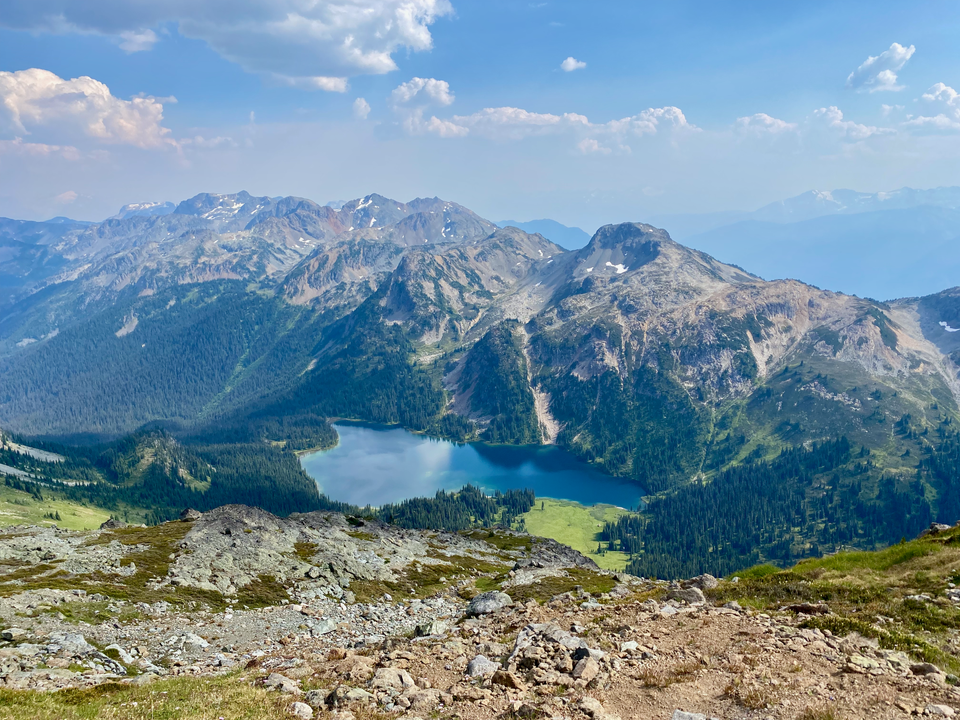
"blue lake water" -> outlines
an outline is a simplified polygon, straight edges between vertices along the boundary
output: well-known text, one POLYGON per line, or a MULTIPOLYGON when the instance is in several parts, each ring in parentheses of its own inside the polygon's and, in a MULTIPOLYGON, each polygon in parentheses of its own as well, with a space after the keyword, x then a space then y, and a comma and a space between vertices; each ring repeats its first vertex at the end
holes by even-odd
POLYGON ((587 505, 606 503, 634 510, 639 504, 644 490, 635 483, 602 473, 558 447, 488 445, 481 443, 459 444, 414 434, 399 428, 350 423, 335 423, 341 441, 334 449, 305 455, 301 461, 306 472, 316 480, 321 491, 333 499, 362 506, 367 504, 378 506, 414 497, 433 496, 437 490, 457 490, 469 483, 491 493, 497 490, 532 489, 537 496, 571 500, 587 505))

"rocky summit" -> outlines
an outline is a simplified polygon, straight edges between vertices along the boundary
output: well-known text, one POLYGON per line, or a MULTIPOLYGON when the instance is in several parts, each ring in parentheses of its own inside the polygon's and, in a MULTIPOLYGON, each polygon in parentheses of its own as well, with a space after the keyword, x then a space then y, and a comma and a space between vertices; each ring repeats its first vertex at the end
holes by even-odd
MULTIPOLYGON (((797 590, 755 575, 720 580, 707 574, 673 583, 600 571, 590 560, 556 543, 501 529, 443 533, 407 530, 337 513, 311 513, 281 518, 244 506, 226 506, 207 513, 184 513, 184 519, 149 528, 112 522, 99 531, 83 532, 24 526, 9 528, 0 538, 0 660, 0 698, 23 705, 85 697, 116 717, 149 717, 136 708, 181 703, 173 717, 226 717, 233 693, 242 693, 251 718, 548 718, 576 720, 781 718, 785 719, 951 717, 960 705, 959 680, 921 648, 891 649, 888 634, 871 633, 847 619, 844 601, 790 603, 797 590), (780 608, 764 607, 763 596, 775 587, 780 608), (193 693, 205 698, 201 710, 187 706, 193 693)), ((948 554, 957 529, 941 525, 907 547, 912 563, 924 547, 948 554)), ((954 597, 900 598, 919 575, 914 572, 904 587, 887 591, 889 613, 901 603, 953 606, 954 597)), ((831 575, 819 570, 821 588, 831 575)))

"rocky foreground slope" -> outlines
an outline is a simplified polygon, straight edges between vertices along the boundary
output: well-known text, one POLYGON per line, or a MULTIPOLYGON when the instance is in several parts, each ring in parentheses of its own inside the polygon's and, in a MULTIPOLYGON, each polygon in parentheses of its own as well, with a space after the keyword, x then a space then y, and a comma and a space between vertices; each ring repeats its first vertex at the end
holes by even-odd
POLYGON ((107 527, 88 534, 35 527, 12 527, 0 536, 0 679, 0 717, 74 718, 83 704, 100 718, 234 717, 241 696, 244 718, 357 718, 656 718, 900 718, 913 715, 952 716, 960 705, 960 691, 954 685, 957 592, 952 586, 960 530, 941 527, 924 539, 877 554, 851 554, 806 564, 787 572, 752 571, 736 581, 703 576, 678 584, 605 573, 581 555, 550 541, 501 530, 454 534, 410 531, 327 512, 280 518, 247 507, 229 506, 154 528, 107 527), (919 612, 927 628, 910 625, 919 612))

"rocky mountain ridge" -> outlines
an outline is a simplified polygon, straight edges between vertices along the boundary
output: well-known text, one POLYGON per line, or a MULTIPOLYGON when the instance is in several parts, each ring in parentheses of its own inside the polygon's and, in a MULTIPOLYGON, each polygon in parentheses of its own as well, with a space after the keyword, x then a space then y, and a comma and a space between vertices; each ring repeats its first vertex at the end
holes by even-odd
MULTIPOLYGON (((23 301, 28 308, 38 293, 45 297, 47 312, 41 316, 48 332, 71 321, 93 302, 101 307, 129 288, 146 295, 166 286, 226 279, 243 279, 270 285, 281 281, 302 261, 334 265, 343 252, 363 255, 363 247, 382 243, 387 249, 376 254, 387 261, 371 269, 375 273, 394 269, 399 251, 391 250, 430 243, 454 243, 485 237, 497 227, 456 204, 435 199, 417 199, 406 205, 375 194, 346 203, 338 210, 298 197, 254 197, 245 192, 233 194, 201 194, 168 208, 166 204, 143 203, 124 207, 116 216, 96 225, 4 222, 0 229, 8 253, 17 253, 22 267, 13 267, 10 302, 23 301), (38 276, 37 264, 55 266, 38 276), (49 295, 61 295, 65 299, 51 304, 49 295)), ((292 293, 291 300, 311 300, 313 295, 292 293)))

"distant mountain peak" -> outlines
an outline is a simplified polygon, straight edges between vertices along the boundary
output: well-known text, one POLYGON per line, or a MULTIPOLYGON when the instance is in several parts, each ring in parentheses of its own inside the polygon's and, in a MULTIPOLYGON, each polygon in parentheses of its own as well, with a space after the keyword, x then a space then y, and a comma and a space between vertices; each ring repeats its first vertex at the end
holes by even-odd
POLYGON ((569 250, 574 250, 584 247, 591 238, 590 234, 578 227, 567 226, 551 219, 541 219, 528 221, 505 220, 495 223, 501 228, 509 226, 516 227, 528 233, 536 233, 569 250))
POLYGON ((44 222, 49 224, 66 225, 72 225, 87 226, 95 223, 88 221, 82 221, 63 216, 56 216, 44 222))
POLYGON ((162 216, 174 212, 176 205, 171 202, 142 202, 140 203, 133 203, 124 205, 117 214, 107 219, 112 219, 121 220, 133 217, 139 217, 162 216))

